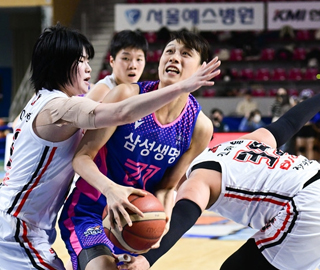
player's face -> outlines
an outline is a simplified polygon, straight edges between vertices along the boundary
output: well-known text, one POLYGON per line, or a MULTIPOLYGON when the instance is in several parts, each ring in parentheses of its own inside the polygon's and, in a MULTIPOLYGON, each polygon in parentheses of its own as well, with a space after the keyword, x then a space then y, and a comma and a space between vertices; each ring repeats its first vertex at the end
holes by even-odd
POLYGON ((89 89, 90 85, 89 81, 91 77, 90 73, 92 69, 91 68, 89 64, 89 60, 86 52, 84 48, 81 58, 78 61, 78 66, 76 74, 72 74, 72 81, 73 85, 68 85, 66 91, 69 96, 82 95, 87 93, 89 89))
POLYGON ((144 53, 141 49, 133 48, 126 48, 119 51, 114 59, 110 55, 110 64, 113 69, 113 73, 115 77, 116 84, 127 83, 132 83, 137 82, 140 78, 144 69, 146 62, 144 53))
POLYGON ((188 78, 197 71, 200 66, 200 54, 194 49, 187 48, 184 43, 180 43, 175 40, 173 40, 166 46, 160 59, 159 66, 158 70, 161 87, 163 87, 177 82, 188 78))

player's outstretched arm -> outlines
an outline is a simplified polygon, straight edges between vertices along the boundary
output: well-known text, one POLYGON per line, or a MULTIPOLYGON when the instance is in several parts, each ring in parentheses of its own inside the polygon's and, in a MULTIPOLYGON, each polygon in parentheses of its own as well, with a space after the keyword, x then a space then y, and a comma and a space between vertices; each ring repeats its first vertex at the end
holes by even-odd
MULTIPOLYGON (((221 63, 216 56, 214 59, 207 64, 205 63, 189 78, 158 90, 132 97, 117 103, 102 104, 98 105, 94 111, 95 115, 95 127, 99 128, 107 126, 115 126, 133 122, 157 110, 166 104, 172 101, 184 93, 192 92, 203 86, 210 86, 214 85, 214 81, 210 81, 220 73, 219 67, 221 63)), ((123 85, 118 85, 121 87, 126 87, 123 85)))

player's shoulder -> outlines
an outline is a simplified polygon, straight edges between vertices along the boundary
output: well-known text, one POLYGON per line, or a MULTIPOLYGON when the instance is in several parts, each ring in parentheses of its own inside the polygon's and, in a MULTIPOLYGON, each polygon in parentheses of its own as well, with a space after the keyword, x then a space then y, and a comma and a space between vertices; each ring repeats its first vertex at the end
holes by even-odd
POLYGON ((110 91, 106 97, 107 101, 114 102, 126 99, 128 98, 139 94, 139 86, 136 84, 121 84, 112 89, 110 91))
POLYGON ((211 120, 201 111, 200 111, 196 122, 195 129, 203 134, 208 133, 212 134, 213 132, 213 126, 211 120))

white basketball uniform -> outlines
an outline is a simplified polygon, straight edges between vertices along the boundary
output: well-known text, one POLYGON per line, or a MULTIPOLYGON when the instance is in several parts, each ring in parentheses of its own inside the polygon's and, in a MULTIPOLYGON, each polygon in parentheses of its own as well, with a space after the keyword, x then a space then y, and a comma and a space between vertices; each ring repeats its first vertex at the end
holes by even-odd
POLYGON ((53 143, 40 138, 34 133, 32 125, 35 118, 46 103, 54 98, 67 96, 61 91, 49 91, 44 89, 31 99, 21 113, 19 122, 15 130, 7 171, 0 189, 0 196, 1 200, 0 207, 0 269, 10 270, 15 269, 64 269, 63 264, 51 247, 56 237, 55 225, 58 212, 65 200, 74 172, 72 166, 72 159, 76 148, 81 138, 81 129, 65 141, 53 143))
POLYGON ((258 248, 269 262, 275 267, 282 270, 315 270, 320 262, 319 246, 320 242, 320 182, 318 173, 320 166, 318 162, 309 160, 302 156, 296 156, 281 152, 256 141, 244 140, 235 140, 207 149, 194 160, 187 171, 188 178, 192 168, 196 164, 208 161, 216 161, 221 165, 222 175, 221 193, 218 199, 208 210, 212 211, 241 224, 260 230, 253 237, 258 248))
POLYGON ((96 84, 104 84, 108 86, 110 90, 111 89, 112 89, 117 86, 117 85, 114 78, 114 74, 110 74, 112 75, 108 75, 104 78, 98 81, 96 84))

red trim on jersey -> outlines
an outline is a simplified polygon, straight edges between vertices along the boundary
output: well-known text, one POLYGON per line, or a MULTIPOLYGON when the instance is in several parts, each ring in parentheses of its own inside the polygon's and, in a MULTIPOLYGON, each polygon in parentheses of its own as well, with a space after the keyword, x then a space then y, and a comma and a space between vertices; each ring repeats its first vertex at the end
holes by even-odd
POLYGON ((25 203, 29 195, 37 185, 41 179, 41 178, 46 171, 50 164, 52 160, 54 155, 57 148, 58 147, 53 147, 52 151, 51 152, 47 162, 42 171, 38 176, 36 179, 36 180, 28 191, 26 192, 13 216, 17 217, 25 203))
POLYGON ((55 270, 55 268, 54 268, 45 262, 40 255, 38 251, 34 248, 32 244, 29 240, 27 236, 27 227, 25 222, 23 221, 22 220, 23 229, 23 233, 22 237, 24 241, 25 242, 27 243, 29 247, 34 253, 38 259, 41 264, 51 270, 55 270))
POLYGON ((229 194, 225 194, 224 197, 228 197, 237 199, 247 201, 259 201, 270 202, 270 203, 282 206, 283 206, 288 202, 278 201, 277 201, 271 198, 251 197, 247 197, 239 195, 233 194, 227 193, 229 194))
POLYGON ((277 238, 282 230, 283 232, 288 223, 291 215, 290 214, 290 206, 291 205, 287 204, 287 211, 286 209, 287 215, 283 223, 281 228, 277 230, 275 234, 274 235, 274 236, 257 241, 256 244, 257 246, 264 243, 271 241, 277 238))

